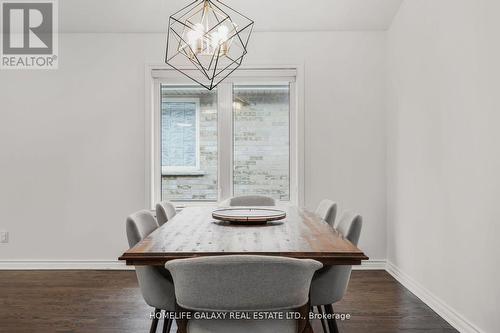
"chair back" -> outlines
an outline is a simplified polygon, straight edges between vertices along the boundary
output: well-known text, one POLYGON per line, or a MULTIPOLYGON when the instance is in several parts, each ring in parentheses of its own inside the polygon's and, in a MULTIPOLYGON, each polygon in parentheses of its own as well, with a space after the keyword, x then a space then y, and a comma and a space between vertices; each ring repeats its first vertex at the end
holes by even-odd
POLYGON ((171 202, 167 201, 163 201, 161 202, 156 204, 156 215, 157 221, 159 226, 161 226, 165 223, 170 220, 176 215, 176 211, 175 207, 171 202))
POLYGON ((267 311, 295 309, 307 304, 311 280, 315 271, 322 267, 322 264, 316 261, 307 259, 302 260, 282 257, 247 255, 228 255, 226 256, 202 257, 190 259, 175 260, 167 262, 165 267, 169 270, 173 277, 177 302, 182 308, 197 311, 267 311))
POLYGON ((358 244, 362 227, 362 217, 359 215, 350 212, 346 212, 342 214, 336 227, 337 232, 338 231, 347 239, 353 244, 357 246, 358 244))
POLYGON ((334 202, 330 200, 325 199, 320 202, 315 212, 317 215, 321 217, 321 219, 328 223, 331 227, 334 227, 337 211, 337 204, 334 202))
POLYGON ((129 246, 132 247, 146 237, 151 233, 158 228, 158 224, 154 217, 149 211, 145 210, 141 210, 129 216, 126 221, 126 230, 129 246))
POLYGON ((275 201, 273 198, 264 196, 254 195, 249 195, 247 196, 240 196, 234 197, 229 200, 229 206, 248 206, 246 207, 253 206, 275 206, 275 201))

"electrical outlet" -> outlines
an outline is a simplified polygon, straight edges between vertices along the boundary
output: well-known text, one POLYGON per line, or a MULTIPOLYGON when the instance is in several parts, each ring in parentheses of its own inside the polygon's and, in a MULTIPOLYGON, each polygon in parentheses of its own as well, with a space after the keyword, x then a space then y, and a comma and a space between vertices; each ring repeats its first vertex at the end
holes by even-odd
POLYGON ((0 234, 0 243, 8 243, 9 241, 9 233, 6 231, 1 231, 0 234))

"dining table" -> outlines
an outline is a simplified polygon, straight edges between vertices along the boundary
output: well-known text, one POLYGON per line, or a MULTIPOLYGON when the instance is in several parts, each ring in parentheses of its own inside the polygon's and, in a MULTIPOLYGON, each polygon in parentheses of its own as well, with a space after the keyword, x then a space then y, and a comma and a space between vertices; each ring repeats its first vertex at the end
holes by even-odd
POLYGON ((326 266, 337 265, 360 265, 362 261, 369 259, 361 250, 314 213, 295 206, 273 207, 284 211, 287 215, 284 219, 257 225, 233 224, 229 222, 217 220, 212 217, 213 207, 185 207, 171 219, 124 253, 119 259, 125 261, 127 265, 142 266, 163 266, 170 260, 207 256, 232 255, 256 255, 279 256, 303 259, 313 259, 322 263, 326 266))

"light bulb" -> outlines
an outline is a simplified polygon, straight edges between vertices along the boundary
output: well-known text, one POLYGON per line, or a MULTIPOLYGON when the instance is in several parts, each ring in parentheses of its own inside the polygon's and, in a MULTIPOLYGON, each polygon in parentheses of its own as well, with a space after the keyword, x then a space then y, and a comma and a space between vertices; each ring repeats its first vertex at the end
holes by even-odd
POLYGON ((202 52, 203 48, 203 43, 204 27, 201 23, 197 23, 192 30, 188 31, 187 36, 188 42, 194 52, 198 54, 202 52))
POLYGON ((228 53, 229 45, 228 36, 229 30, 227 26, 220 26, 217 31, 218 39, 218 43, 220 46, 220 50, 219 54, 221 55, 225 55, 228 53))
POLYGON ((229 30, 227 26, 220 26, 219 28, 218 26, 218 31, 219 39, 220 41, 224 41, 227 40, 228 36, 228 34, 229 30))

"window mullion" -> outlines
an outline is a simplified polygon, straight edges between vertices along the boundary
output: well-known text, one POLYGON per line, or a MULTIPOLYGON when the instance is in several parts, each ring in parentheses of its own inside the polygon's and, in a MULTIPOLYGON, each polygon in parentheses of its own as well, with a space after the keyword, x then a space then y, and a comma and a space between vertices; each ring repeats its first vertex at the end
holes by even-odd
POLYGON ((154 111, 152 117, 152 125, 153 129, 152 133, 152 140, 153 144, 151 146, 154 148, 151 151, 153 168, 151 176, 153 184, 159 184, 156 186, 152 186, 151 198, 154 199, 150 201, 150 209, 154 208, 155 203, 161 201, 161 180, 162 182, 161 173, 161 84, 159 80, 154 80, 154 101, 153 99, 154 111))
POLYGON ((299 176, 299 170, 303 170, 303 168, 298 167, 298 162, 303 163, 303 156, 298 156, 298 144, 299 130, 297 125, 299 122, 297 118, 298 117, 297 110, 296 82, 294 81, 289 83, 289 108, 290 112, 289 117, 289 140, 290 144, 289 149, 289 174, 290 196, 290 201, 297 205, 303 205, 303 193, 299 193, 299 187, 298 180, 302 178, 299 176))
POLYGON ((218 95, 218 149, 219 171, 218 175, 219 193, 219 201, 225 200, 231 197, 233 192, 233 113, 233 87, 232 83, 227 82, 221 84, 217 87, 218 95))

